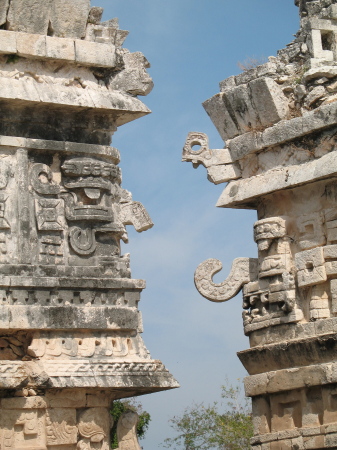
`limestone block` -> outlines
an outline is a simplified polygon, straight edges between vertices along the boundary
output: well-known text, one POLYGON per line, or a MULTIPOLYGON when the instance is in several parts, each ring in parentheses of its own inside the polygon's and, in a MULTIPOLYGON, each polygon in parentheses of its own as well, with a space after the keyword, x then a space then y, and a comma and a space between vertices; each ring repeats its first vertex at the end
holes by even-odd
POLYGON ((273 432, 285 430, 290 430, 302 427, 302 413, 301 396, 299 391, 292 391, 288 393, 276 394, 271 397, 271 412, 272 416, 271 423, 271 431, 273 432))
POLYGON ((81 40, 75 40, 75 46, 76 62, 79 64, 94 66, 111 68, 115 67, 116 59, 115 50, 115 46, 111 44, 102 44, 81 40))
POLYGON ((24 33, 20 33, 16 33, 17 49, 17 55, 25 57, 30 57, 34 56, 44 58, 46 57, 46 37, 41 35, 32 34, 24 33))
POLYGON ((48 404, 51 408, 57 408, 55 409, 64 408, 84 408, 86 405, 86 394, 84 390, 76 390, 66 389, 61 391, 55 391, 51 390, 46 393, 45 399, 48 404))
POLYGON ((53 0, 51 5, 50 16, 51 27, 54 35, 58 37, 66 37, 78 39, 84 38, 86 33, 86 29, 90 8, 90 0, 73 0, 70 2, 66 0, 53 0))
POLYGON ((324 448, 336 448, 337 446, 337 433, 332 433, 334 434, 329 434, 325 436, 324 444, 324 448))
POLYGON ((266 77, 249 82, 249 86, 254 104, 258 112, 259 118, 262 126, 269 126, 287 117, 289 111, 288 106, 288 101, 282 90, 273 79, 266 77))
POLYGON ((29 33, 47 35, 50 17, 50 10, 54 0, 11 0, 7 18, 9 30, 17 31, 29 33))
POLYGON ((297 219, 296 223, 299 235, 298 238, 300 248, 304 250, 307 249, 313 248, 318 246, 325 245, 326 241, 325 235, 323 227, 323 216, 318 212, 312 214, 306 214, 302 215, 297 219))
POLYGON ((234 112, 230 111, 229 110, 226 104, 226 98, 225 93, 217 94, 202 104, 219 133, 223 140, 225 141, 241 134, 240 129, 235 121, 235 117, 234 112))
POLYGON ((322 392, 324 408, 323 423, 325 424, 336 423, 337 421, 337 391, 335 386, 325 386, 322 388, 322 392))
POLYGON ((297 274, 299 286, 308 286, 318 284, 323 282, 327 280, 327 276, 326 271, 324 265, 324 261, 323 248, 319 247, 314 249, 296 253, 295 258, 295 262, 297 270, 297 274))
POLYGON ((43 409, 47 408, 48 404, 45 398, 40 396, 34 396, 30 397, 5 398, 1 400, 1 408, 5 410, 10 409, 43 409))
POLYGON ((323 251, 324 259, 337 259, 337 245, 327 245, 323 247, 323 251))
POLYGON ((221 195, 217 203, 219 207, 228 207, 241 204, 251 203, 254 198, 287 188, 299 186, 307 183, 325 178, 336 173, 335 166, 337 160, 337 156, 332 151, 318 159, 297 166, 293 166, 271 170, 262 175, 260 175, 246 179, 230 182, 221 195))
POLYGON ((99 7, 92 7, 90 10, 88 18, 88 23, 93 24, 99 24, 101 21, 103 13, 103 8, 99 7))
POLYGON ((6 23, 7 18, 7 14, 9 6, 9 0, 2 0, 0 7, 0 25, 2 25, 6 23))
POLYGON ((138 440, 137 435, 136 428, 138 421, 138 414, 135 412, 130 410, 123 413, 120 417, 117 426, 117 436, 119 447, 120 449, 131 450, 141 450, 138 440))
POLYGON ((306 83, 307 82, 313 79, 324 77, 329 78, 334 78, 337 74, 337 67, 335 66, 321 66, 319 67, 310 69, 303 75, 303 79, 306 83))
POLYGON ((324 435, 316 435, 318 436, 313 436, 303 437, 304 450, 305 449, 311 450, 319 448, 324 448, 325 443, 324 442, 325 438, 324 435))
POLYGON ((14 33, 8 32, 4 30, 0 30, 0 54, 16 54, 17 50, 16 34, 14 33))
POLYGON ((243 84, 232 89, 227 89, 224 95, 231 111, 233 111, 235 115, 236 122, 241 132, 240 134, 251 130, 257 127, 261 126, 258 111, 252 101, 251 95, 247 85, 243 84))
POLYGON ((231 180, 240 178, 242 173, 240 167, 235 163, 233 164, 217 165, 207 168, 208 180, 215 184, 219 184, 225 182, 227 182, 231 180))
POLYGON ((330 281, 330 285, 332 301, 332 311, 333 313, 337 313, 337 279, 334 279, 330 281))
POLYGON ((234 161, 241 158, 250 153, 262 150, 265 148, 286 142, 305 135, 309 133, 329 126, 335 124, 336 118, 337 103, 330 104, 321 106, 301 117, 297 117, 290 120, 280 122, 262 132, 250 132, 234 138, 227 143, 230 152, 234 161))
POLYGON ((236 85, 236 77, 234 76, 230 76, 232 77, 229 77, 219 83, 220 91, 220 92, 224 92, 228 89, 234 88, 236 85))
POLYGON ((124 91, 134 95, 141 95, 145 96, 149 94, 153 88, 153 80, 145 69, 151 66, 147 60, 141 52, 130 53, 125 51, 123 54, 124 69, 111 78, 109 88, 124 91))
POLYGON ((312 29, 311 32, 311 41, 313 57, 316 58, 323 59, 326 61, 331 61, 334 59, 332 50, 324 50, 322 46, 322 31, 319 29, 312 29))
POLYGON ((270 405, 267 399, 261 396, 262 397, 256 397, 252 399, 252 410, 253 418, 254 434, 258 434, 257 435, 270 433, 270 426, 271 416, 270 405))
POLYGON ((51 37, 47 36, 46 39, 46 57, 49 59, 53 59, 65 61, 71 61, 71 62, 75 61, 75 45, 74 41, 70 39, 58 38, 51 37))

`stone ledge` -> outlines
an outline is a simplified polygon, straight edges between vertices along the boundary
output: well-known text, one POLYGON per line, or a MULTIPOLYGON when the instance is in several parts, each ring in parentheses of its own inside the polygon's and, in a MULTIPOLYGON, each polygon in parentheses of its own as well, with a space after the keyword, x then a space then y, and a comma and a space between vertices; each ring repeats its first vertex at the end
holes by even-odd
POLYGON ((97 156, 101 156, 107 158, 117 165, 120 161, 120 153, 118 149, 113 147, 102 145, 91 144, 62 141, 57 141, 38 139, 34 139, 19 137, 0 135, 0 146, 38 150, 44 151, 48 150, 68 154, 89 154, 97 156))
POLYGON ((0 101, 4 101, 7 104, 20 105, 20 107, 34 105, 34 107, 51 107, 77 111, 82 110, 91 111, 98 115, 101 113, 111 116, 116 120, 116 127, 148 114, 152 112, 137 98, 127 94, 117 91, 110 91, 102 89, 102 91, 95 91, 89 88, 84 89, 78 87, 54 85, 40 84, 30 80, 15 80, 7 78, 0 78, 0 101))
POLYGON ((113 279, 105 278, 104 279, 91 277, 93 278, 60 277, 36 276, 12 276, 0 275, 0 287, 9 287, 13 288, 16 287, 43 288, 47 289, 52 288, 90 289, 102 289, 106 290, 111 289, 136 289, 140 290, 145 289, 146 285, 145 281, 140 279, 117 278, 113 279))
POLYGON ((324 363, 334 360, 337 347, 337 333, 332 334, 320 335, 314 337, 310 337, 273 344, 255 347, 237 353, 240 360, 250 375, 262 373, 266 371, 284 369, 293 367, 296 360, 296 367, 310 365, 312 361, 324 363))
POLYGON ((113 44, 92 42, 84 40, 54 37, 4 30, 0 30, 0 54, 9 54, 27 58, 36 59, 60 61, 91 67, 112 68, 116 66, 116 49, 113 44))
POLYGON ((333 176, 337 175, 337 152, 333 151, 317 159, 303 164, 270 170, 264 173, 247 179, 234 181, 229 183, 222 193, 216 205, 219 207, 229 207, 233 208, 246 206, 255 209, 254 204, 259 197, 273 193, 273 192, 296 187, 333 176))
MULTIPOLYGON (((293 430, 287 430, 270 433, 263 435, 254 436, 251 440, 252 449, 260 450, 261 443, 263 450, 286 449, 295 448, 299 450, 310 449, 333 448, 335 449, 337 444, 337 435, 336 431, 329 430, 332 424, 311 428, 300 428, 293 430)), ((335 429, 336 424, 334 424, 335 429)))
POLYGON ((30 305, 6 306, 2 305, 0 308, 0 329, 5 330, 20 330, 24 329, 29 330, 67 330, 72 329, 95 330, 137 330, 139 327, 139 313, 136 308, 115 306, 90 306, 90 307, 74 305, 63 306, 48 306, 30 305))
POLYGON ((232 157, 233 161, 239 160, 249 154, 260 151, 268 147, 272 147, 304 136, 315 131, 337 124, 337 102, 319 107, 304 116, 285 121, 282 121, 262 132, 249 132, 227 141, 227 146, 232 157))
POLYGON ((315 364, 307 366, 284 369, 249 376, 244 379, 246 396, 253 397, 259 395, 269 394, 303 388, 305 387, 325 385, 335 383, 337 383, 337 363, 327 363, 323 364, 315 364))
POLYGON ((108 387, 113 388, 117 391, 130 391, 134 388, 141 389, 144 394, 160 390, 180 387, 178 383, 172 376, 161 362, 157 360, 147 360, 143 362, 110 361, 112 362, 102 361, 93 363, 85 359, 76 361, 34 361, 24 362, 20 361, 0 362, 0 389, 14 389, 26 385, 41 388, 101 388, 108 387))

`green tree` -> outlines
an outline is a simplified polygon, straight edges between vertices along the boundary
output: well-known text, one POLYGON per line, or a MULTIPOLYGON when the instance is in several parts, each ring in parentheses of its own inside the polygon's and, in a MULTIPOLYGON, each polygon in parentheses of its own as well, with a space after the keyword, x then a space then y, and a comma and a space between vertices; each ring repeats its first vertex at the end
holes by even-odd
POLYGON ((250 449, 250 439, 253 434, 252 415, 248 403, 248 399, 243 398, 241 385, 233 386, 227 384, 223 386, 221 395, 222 399, 221 403, 215 402, 206 406, 204 403, 196 404, 186 408, 181 416, 175 416, 170 420, 172 428, 179 434, 175 437, 166 439, 163 445, 166 448, 193 450, 208 450, 212 449, 225 450, 241 450, 250 449))
POLYGON ((113 418, 114 423, 111 432, 111 437, 112 449, 118 448, 117 431, 117 424, 120 417, 125 411, 131 410, 137 412, 139 416, 139 420, 137 426, 137 435, 139 439, 144 438, 149 426, 151 420, 151 416, 148 412, 144 411, 141 404, 135 401, 135 398, 130 400, 115 400, 110 411, 113 418))

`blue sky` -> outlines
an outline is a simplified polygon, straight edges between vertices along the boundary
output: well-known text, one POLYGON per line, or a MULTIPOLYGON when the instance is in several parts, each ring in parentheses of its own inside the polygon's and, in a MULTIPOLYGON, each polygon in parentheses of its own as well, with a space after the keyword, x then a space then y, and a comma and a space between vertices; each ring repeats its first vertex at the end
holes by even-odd
POLYGON ((232 383, 246 375, 235 353, 249 347, 248 339, 243 335, 241 312, 241 294, 226 303, 216 304, 208 301, 199 295, 194 286, 193 279, 194 270, 200 262, 212 257, 220 259, 225 268, 214 278, 218 281, 227 277, 233 259, 242 256, 256 256, 257 251, 253 239, 253 224, 256 219, 255 211, 230 210, 215 208, 215 204, 225 185, 216 186, 207 181, 204 167, 194 170, 191 164, 181 163, 181 153, 188 131, 200 131, 208 134, 211 148, 221 148, 224 144, 200 103, 219 92, 218 82, 241 71, 236 63, 250 57, 268 57, 291 41, 298 28, 298 10, 290 0, 93 0, 91 5, 105 7, 104 20, 119 17, 120 27, 131 32, 123 45, 131 51, 142 51, 151 63, 150 73, 156 83, 152 93, 142 99, 152 111, 151 115, 121 127, 113 137, 113 145, 120 150, 122 157, 123 187, 131 191, 134 199, 143 203, 156 225, 150 230, 139 235, 129 227, 130 243, 123 248, 125 252, 131 252, 132 277, 147 280, 147 289, 143 292, 140 306, 144 321, 144 340, 153 357, 162 361, 181 384, 181 389, 141 397, 144 408, 152 415, 152 422, 146 439, 141 442, 145 450, 157 450, 164 439, 172 435, 168 421, 170 417, 181 413, 185 406, 203 401, 208 402, 219 399, 220 387, 227 376, 232 383))

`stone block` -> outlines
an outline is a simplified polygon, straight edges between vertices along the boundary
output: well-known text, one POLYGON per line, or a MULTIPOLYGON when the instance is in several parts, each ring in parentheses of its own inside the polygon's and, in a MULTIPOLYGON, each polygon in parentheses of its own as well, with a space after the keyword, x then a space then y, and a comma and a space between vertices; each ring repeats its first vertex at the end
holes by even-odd
POLYGON ((235 87, 236 85, 235 76, 230 76, 232 77, 227 78, 219 83, 220 92, 226 92, 227 89, 231 89, 235 87))
POLYGON ((1 400, 1 408, 5 410, 16 409, 44 409, 48 406, 45 398, 38 396, 34 396, 30 397, 5 398, 1 400))
POLYGON ((327 281, 327 276, 326 271, 324 266, 324 262, 323 247, 318 247, 313 249, 300 252, 295 254, 295 262, 297 270, 298 270, 297 274, 299 286, 308 286, 317 284, 327 281))
POLYGON ((271 414, 269 401, 265 397, 259 396, 252 399, 252 407, 254 434, 260 435, 270 433, 270 428, 271 414))
POLYGON ((74 40, 70 39, 58 38, 46 36, 46 57, 49 59, 54 59, 58 60, 74 62, 75 60, 75 45, 74 40))
POLYGON ((232 89, 228 89, 225 93, 226 101, 228 104, 229 110, 234 112, 236 122, 241 132, 240 134, 248 132, 257 127, 261 126, 257 110, 252 102, 250 91, 247 84, 243 84, 232 89))
POLYGON ((133 95, 142 95, 144 96, 149 94, 153 88, 153 83, 152 79, 146 70, 150 65, 147 60, 141 52, 136 52, 132 53, 128 52, 124 52, 123 56, 124 68, 112 77, 110 83, 110 89, 114 89, 127 92, 133 95))
POLYGON ((293 450, 294 448, 292 445, 292 441, 290 440, 284 440, 282 441, 271 442, 270 445, 270 450, 293 450))
POLYGON ((336 449, 337 447, 337 433, 332 433, 334 434, 329 434, 325 436, 324 444, 324 448, 331 448, 336 449))
POLYGON ((227 164, 225 165, 218 165, 212 166, 207 169, 208 176, 208 180, 215 184, 219 184, 225 182, 235 179, 241 178, 241 170, 237 164, 227 164))
POLYGON ((16 33, 3 30, 0 30, 0 54, 16 54, 17 50, 16 33))
POLYGON ((252 396, 259 395, 263 394, 267 392, 268 376, 265 372, 264 374, 260 374, 247 377, 244 379, 244 383, 246 396, 252 396))
POLYGON ((26 0, 16 0, 10 2, 10 5, 7 18, 8 24, 8 29, 10 30, 35 34, 47 35, 50 17, 50 9, 54 0, 30 0, 29 2, 26 0))
POLYGON ((64 38, 66 37, 70 38, 81 39, 85 37, 86 32, 86 28, 90 10, 90 0, 74 0, 70 1, 66 0, 53 0, 51 5, 50 16, 51 27, 53 32, 53 35, 64 38))
POLYGON ((61 391, 58 390, 54 391, 48 390, 46 394, 45 399, 48 404, 51 408, 84 408, 86 405, 86 392, 81 390, 76 390, 66 389, 61 391))
POLYGON ((225 141, 239 135, 241 132, 238 125, 235 121, 235 115, 233 111, 229 111, 227 106, 226 101, 225 93, 217 94, 208 100, 203 103, 203 106, 213 123, 217 129, 222 139, 225 141))
POLYGON ((264 78, 260 78, 249 83, 249 87, 253 101, 259 117, 262 126, 269 126, 283 119, 287 118, 288 112, 289 112, 288 101, 279 85, 271 78, 266 77, 264 78))
POLYGON ((319 448, 324 448, 324 435, 319 435, 317 436, 303 437, 304 450, 305 449, 311 450, 319 448))
POLYGON ((25 57, 29 57, 46 58, 46 37, 41 35, 24 33, 20 33, 16 33, 17 49, 17 55, 25 57))
POLYGON ((323 59, 326 61, 331 61, 334 59, 332 50, 324 50, 322 44, 322 30, 318 29, 312 29, 311 32, 311 42, 313 57, 316 58, 323 59))
POLYGON ((80 40, 75 40, 75 46, 76 62, 81 65, 102 67, 113 68, 116 62, 115 45, 101 44, 93 42, 80 40))
POLYGON ((2 0, 0 6, 0 26, 5 24, 7 19, 7 15, 9 4, 9 0, 2 0))

